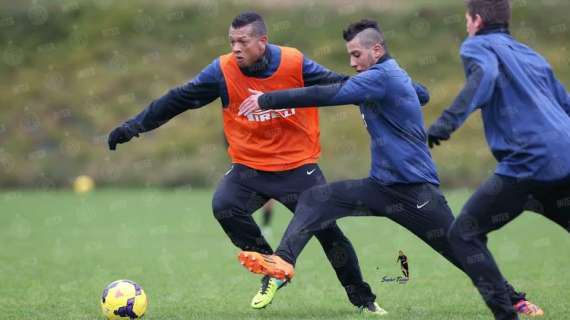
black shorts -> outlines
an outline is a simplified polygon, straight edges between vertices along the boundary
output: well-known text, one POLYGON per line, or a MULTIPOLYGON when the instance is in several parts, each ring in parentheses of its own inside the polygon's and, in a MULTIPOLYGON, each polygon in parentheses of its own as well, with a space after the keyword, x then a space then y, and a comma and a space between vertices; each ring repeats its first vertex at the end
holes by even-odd
POLYGON ((299 197, 302 192, 314 186, 326 183, 325 177, 317 164, 307 164, 292 170, 273 172, 261 171, 239 164, 233 164, 221 180, 214 194, 212 203, 214 211, 217 215, 223 215, 228 208, 239 208, 245 213, 251 214, 261 207, 270 199, 274 199, 280 202, 290 210, 294 212, 299 197))

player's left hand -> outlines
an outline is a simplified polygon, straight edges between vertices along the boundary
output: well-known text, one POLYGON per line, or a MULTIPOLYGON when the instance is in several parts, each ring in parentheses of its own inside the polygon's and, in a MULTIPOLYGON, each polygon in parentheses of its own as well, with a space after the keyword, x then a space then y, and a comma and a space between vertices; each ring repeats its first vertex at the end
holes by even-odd
POLYGON ((449 135, 446 135, 442 133, 439 129, 436 124, 434 124, 427 130, 427 134, 428 138, 427 139, 428 145, 430 149, 434 148, 435 146, 439 146, 441 142, 449 139, 449 135))
POLYGON ((116 128, 109 134, 108 139, 108 145, 110 150, 116 150, 117 144, 125 143, 129 141, 134 137, 139 137, 139 134, 134 130, 127 124, 123 124, 116 128))
POLYGON ((245 115, 243 116, 247 116, 250 114, 255 111, 261 110, 261 109, 258 102, 259 96, 260 96, 264 93, 263 92, 251 89, 248 89, 251 94, 251 96, 244 100, 241 104, 239 109, 238 116, 245 115))
POLYGON ((434 148, 435 146, 439 146, 441 142, 441 139, 435 136, 431 135, 428 134, 428 145, 430 149, 434 148))

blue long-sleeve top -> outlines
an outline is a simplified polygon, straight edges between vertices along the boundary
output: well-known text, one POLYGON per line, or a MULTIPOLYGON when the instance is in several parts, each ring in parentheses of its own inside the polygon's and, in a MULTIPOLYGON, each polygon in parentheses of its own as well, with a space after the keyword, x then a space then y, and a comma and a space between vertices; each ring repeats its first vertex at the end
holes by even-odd
POLYGON ((370 178, 383 185, 421 183, 439 184, 435 166, 426 143, 426 136, 419 96, 429 97, 429 93, 420 86, 414 85, 411 79, 395 60, 386 55, 377 62, 377 64, 342 83, 323 86, 317 86, 265 93, 259 97, 259 106, 264 109, 275 109, 283 107, 328 106, 354 104, 359 106, 366 127, 371 139, 370 147, 372 160, 370 172, 370 178))
MULTIPOLYGON (((183 85, 170 90, 163 96, 153 101, 140 113, 126 122, 124 126, 133 133, 140 133, 152 130, 160 126, 179 114, 189 109, 196 109, 206 105, 221 97, 222 107, 228 106, 228 94, 224 77, 221 70, 219 58, 217 58, 201 71, 195 78, 183 85)), ((303 75, 304 85, 308 86, 337 83, 347 80, 348 76, 331 71, 308 58, 304 56, 303 67, 303 75)), ((276 72, 281 62, 281 51, 278 46, 269 44, 262 58, 256 63, 248 68, 241 69, 244 74, 251 77, 268 78, 276 72)), ((415 83, 420 100, 427 104, 429 96, 421 85, 415 83)))
POLYGON ((441 116, 430 129, 436 136, 447 138, 459 127, 475 109, 481 108, 486 138, 493 154, 499 163, 496 169, 496 174, 519 178, 547 181, 560 180, 570 175, 570 96, 563 86, 554 75, 551 67, 544 58, 527 46, 518 42, 510 35, 507 26, 499 25, 486 27, 476 35, 465 40, 460 51, 467 80, 464 88, 452 104, 441 116))

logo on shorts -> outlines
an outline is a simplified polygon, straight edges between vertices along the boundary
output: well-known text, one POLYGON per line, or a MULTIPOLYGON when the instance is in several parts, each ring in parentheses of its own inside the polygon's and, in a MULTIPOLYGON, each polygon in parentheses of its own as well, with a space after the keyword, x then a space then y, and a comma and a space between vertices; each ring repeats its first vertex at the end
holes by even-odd
POLYGON ((311 169, 313 170, 308 170, 306 171, 307 175, 311 175, 317 170, 315 169, 311 169))
POLYGON ((266 110, 260 111, 255 111, 248 115, 247 118, 250 121, 261 122, 268 121, 275 118, 287 118, 295 114, 296 112, 294 108, 289 109, 266 110))
POLYGON ((417 205, 417 209, 421 209, 427 205, 427 203, 428 205, 430 201, 429 200, 421 204, 417 204, 416 207, 417 205))

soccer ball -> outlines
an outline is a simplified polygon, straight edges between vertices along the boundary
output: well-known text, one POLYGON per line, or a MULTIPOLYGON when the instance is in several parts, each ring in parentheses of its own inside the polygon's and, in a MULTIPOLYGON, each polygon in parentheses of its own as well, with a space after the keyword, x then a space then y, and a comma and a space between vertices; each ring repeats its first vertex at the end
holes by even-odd
POLYGON ((145 293, 141 286, 130 280, 117 280, 106 286, 103 292, 101 300, 101 305, 102 311, 105 317, 110 320, 121 319, 132 319, 141 318, 147 309, 148 301, 145 293))
POLYGON ((73 187, 74 191, 78 194, 85 194, 91 191, 94 187, 94 180, 90 177, 86 175, 80 175, 75 179, 73 183, 73 187))

